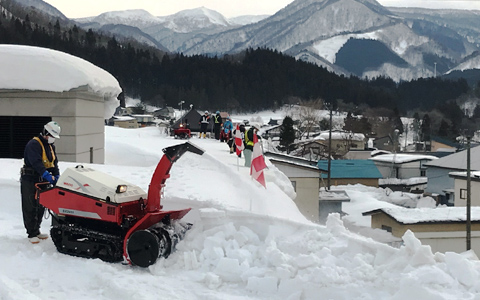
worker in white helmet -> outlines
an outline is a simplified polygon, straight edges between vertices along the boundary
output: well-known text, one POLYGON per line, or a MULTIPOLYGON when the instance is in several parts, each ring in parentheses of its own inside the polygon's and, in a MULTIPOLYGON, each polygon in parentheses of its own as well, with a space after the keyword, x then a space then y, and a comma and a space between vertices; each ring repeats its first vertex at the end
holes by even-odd
POLYGON ((206 138, 206 134, 207 128, 209 124, 210 120, 210 117, 208 111, 205 111, 204 115, 200 117, 199 123, 201 127, 200 130, 200 138, 206 138))
POLYGON ((59 177, 58 159, 56 153, 54 143, 55 139, 59 139, 61 128, 57 122, 51 121, 44 125, 42 132, 27 143, 24 153, 24 165, 21 169, 21 185, 22 207, 23 218, 24 224, 29 240, 33 244, 37 244, 40 240, 48 238, 48 235, 40 233, 40 227, 45 208, 39 204, 35 197, 36 189, 35 184, 41 182, 46 182, 55 185, 59 177))

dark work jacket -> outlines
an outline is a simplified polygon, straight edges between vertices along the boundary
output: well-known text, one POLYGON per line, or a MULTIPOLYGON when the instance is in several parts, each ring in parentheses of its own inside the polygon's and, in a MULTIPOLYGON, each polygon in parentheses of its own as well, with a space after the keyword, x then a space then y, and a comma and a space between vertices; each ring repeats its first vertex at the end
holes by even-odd
POLYGON ((210 116, 206 115, 202 115, 204 116, 200 116, 202 117, 200 118, 199 123, 208 124, 210 120, 210 116))
POLYGON ((218 114, 214 116, 214 122, 216 126, 218 124, 219 127, 222 123, 222 119, 220 114, 218 114))
POLYGON ((55 146, 47 143, 49 142, 40 135, 38 137, 42 142, 46 152, 47 157, 50 161, 52 158, 52 154, 50 149, 50 145, 51 146, 56 158, 55 159, 53 168, 46 169, 43 163, 42 158, 42 148, 37 140, 31 139, 27 144, 25 148, 24 155, 24 161, 25 167, 29 168, 34 170, 37 174, 27 175, 22 175, 28 178, 34 180, 39 177, 47 170, 52 173, 53 176, 59 175, 58 160, 55 150, 55 146))

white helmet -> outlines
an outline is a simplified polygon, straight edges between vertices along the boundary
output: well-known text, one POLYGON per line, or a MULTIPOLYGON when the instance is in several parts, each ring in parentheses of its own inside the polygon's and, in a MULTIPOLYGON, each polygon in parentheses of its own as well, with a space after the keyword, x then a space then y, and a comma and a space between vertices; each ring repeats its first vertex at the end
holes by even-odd
POLYGON ((51 135, 55 138, 59 140, 60 136, 61 129, 58 123, 54 121, 50 121, 50 122, 45 125, 44 124, 44 129, 51 135))

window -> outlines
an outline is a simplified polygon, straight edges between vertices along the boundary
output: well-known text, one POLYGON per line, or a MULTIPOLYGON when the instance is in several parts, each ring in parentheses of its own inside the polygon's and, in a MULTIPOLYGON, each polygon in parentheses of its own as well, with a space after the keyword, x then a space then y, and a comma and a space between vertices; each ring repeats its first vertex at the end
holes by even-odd
POLYGON ((296 192, 296 181, 291 181, 293 187, 295 192, 296 192))
POLYGON ((392 231, 392 227, 384 225, 382 225, 381 229, 391 233, 392 231))
POLYGON ((420 172, 420 176, 425 177, 426 175, 426 170, 421 170, 420 172))
POLYGON ((467 190, 465 189, 460 189, 460 199, 467 199, 467 190))

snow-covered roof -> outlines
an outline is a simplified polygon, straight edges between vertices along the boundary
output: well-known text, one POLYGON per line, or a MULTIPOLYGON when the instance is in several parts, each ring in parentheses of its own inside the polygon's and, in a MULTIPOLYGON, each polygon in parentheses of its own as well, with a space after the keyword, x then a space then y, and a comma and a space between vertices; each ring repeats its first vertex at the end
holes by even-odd
MULTIPOLYGON (((363 213, 365 215, 371 215, 381 211, 389 215, 399 222, 405 224, 427 223, 434 222, 466 222, 466 207, 448 207, 426 208, 410 208, 396 207, 394 208, 382 208, 363 213)), ((480 221, 480 207, 471 207, 471 221, 480 221)))
POLYGON ((128 121, 137 120, 134 117, 128 116, 113 116, 114 119, 120 121, 128 121))
POLYGON ((411 178, 404 179, 396 178, 390 178, 380 179, 379 182, 380 185, 404 185, 411 186, 425 184, 429 181, 427 177, 413 177, 411 178))
POLYGON ((0 89, 14 89, 57 92, 63 92, 84 86, 88 86, 93 92, 108 98, 112 97, 116 98, 122 91, 118 82, 111 74, 87 61, 63 52, 58 51, 45 48, 17 45, 6 45, 0 45, 0 89))
MULTIPOLYGON (((467 170, 467 152, 468 151, 464 150, 459 152, 448 155, 438 159, 438 160, 427 162, 429 163, 424 164, 429 167, 431 166, 455 170, 467 170)), ((471 159, 470 166, 471 170, 480 170, 480 146, 477 146, 470 149, 471 159)))
POLYGON ((412 162, 422 160, 434 160, 438 159, 437 157, 429 155, 406 154, 382 154, 384 155, 379 155, 368 159, 379 162, 402 163, 412 162))
MULTIPOLYGON (((365 135, 360 133, 342 132, 337 132, 339 131, 335 132, 332 132, 332 139, 337 140, 344 140, 346 139, 356 141, 362 141, 365 139, 365 135)), ((329 132, 324 132, 319 135, 319 137, 324 139, 327 140, 329 139, 329 132)))
MULTIPOLYGON (((457 178, 465 177, 465 180, 467 176, 467 172, 451 172, 448 174, 452 177, 459 177, 457 178)), ((472 171, 470 174, 470 178, 473 180, 479 181, 480 177, 480 171, 472 171)))

